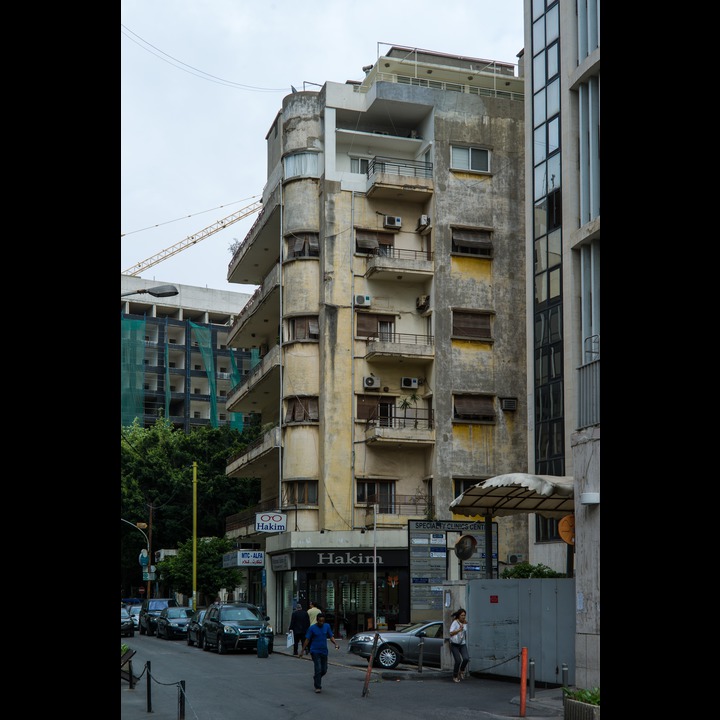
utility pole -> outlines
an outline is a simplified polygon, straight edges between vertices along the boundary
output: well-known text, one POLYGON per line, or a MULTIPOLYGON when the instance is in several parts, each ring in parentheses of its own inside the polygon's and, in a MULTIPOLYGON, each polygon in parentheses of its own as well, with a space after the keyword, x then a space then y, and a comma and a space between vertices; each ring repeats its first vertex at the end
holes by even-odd
MULTIPOLYGON (((153 562, 152 541, 153 511, 153 505, 149 504, 150 511, 149 518, 149 531, 148 535, 149 539, 148 544, 149 545, 148 550, 149 555, 148 564, 148 578, 150 578, 154 561, 153 562)), ((147 579, 146 596, 149 600, 151 596, 151 580, 147 579)))

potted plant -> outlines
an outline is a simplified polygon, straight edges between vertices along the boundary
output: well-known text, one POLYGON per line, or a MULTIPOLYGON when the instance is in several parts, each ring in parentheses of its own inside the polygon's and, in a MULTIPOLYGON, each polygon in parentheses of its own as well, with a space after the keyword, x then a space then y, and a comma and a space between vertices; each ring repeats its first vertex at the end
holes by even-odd
POLYGON ((564 720, 600 720, 600 689, 597 687, 590 689, 574 689, 563 687, 563 694, 564 720))
MULTIPOLYGON (((420 397, 417 393, 413 392, 413 393, 402 398, 398 403, 398 407, 403 410, 403 427, 406 427, 407 413, 408 408, 412 407, 416 408, 420 397)), ((415 415, 414 426, 417 430, 418 424, 418 419, 415 415)))

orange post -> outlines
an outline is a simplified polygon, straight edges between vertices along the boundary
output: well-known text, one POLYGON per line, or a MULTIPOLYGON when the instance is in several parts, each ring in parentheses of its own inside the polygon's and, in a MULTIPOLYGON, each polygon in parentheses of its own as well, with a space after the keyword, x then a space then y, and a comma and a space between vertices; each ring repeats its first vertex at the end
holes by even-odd
POLYGON ((526 709, 526 698, 527 676, 527 648, 523 647, 521 650, 521 673, 520 696, 520 717, 525 717, 526 709))

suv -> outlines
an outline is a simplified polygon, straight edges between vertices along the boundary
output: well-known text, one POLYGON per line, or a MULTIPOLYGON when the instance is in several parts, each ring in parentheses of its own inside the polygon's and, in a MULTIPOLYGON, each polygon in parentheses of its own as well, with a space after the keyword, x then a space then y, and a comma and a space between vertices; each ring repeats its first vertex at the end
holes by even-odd
POLYGON ((220 654, 233 650, 256 650, 259 637, 264 635, 268 641, 268 653, 273 653, 273 629, 269 623, 269 616, 263 615, 257 606, 247 603, 229 603, 214 605, 208 608, 202 626, 202 634, 201 645, 206 652, 213 648, 220 654))
POLYGON ((156 635, 157 627, 157 620, 162 610, 167 607, 177 607, 178 604, 174 598, 148 598, 143 600, 139 615, 139 631, 141 635, 146 634, 150 636, 156 635))

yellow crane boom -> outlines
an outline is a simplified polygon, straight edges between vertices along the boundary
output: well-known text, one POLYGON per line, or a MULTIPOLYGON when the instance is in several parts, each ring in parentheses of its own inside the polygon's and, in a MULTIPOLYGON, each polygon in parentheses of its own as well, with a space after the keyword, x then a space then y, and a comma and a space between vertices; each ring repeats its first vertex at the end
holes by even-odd
POLYGON ((241 209, 235 213, 217 221, 213 224, 175 244, 136 264, 121 273, 124 275, 134 276, 191 246, 236 222, 262 209, 262 201, 257 201, 252 204, 241 209))

